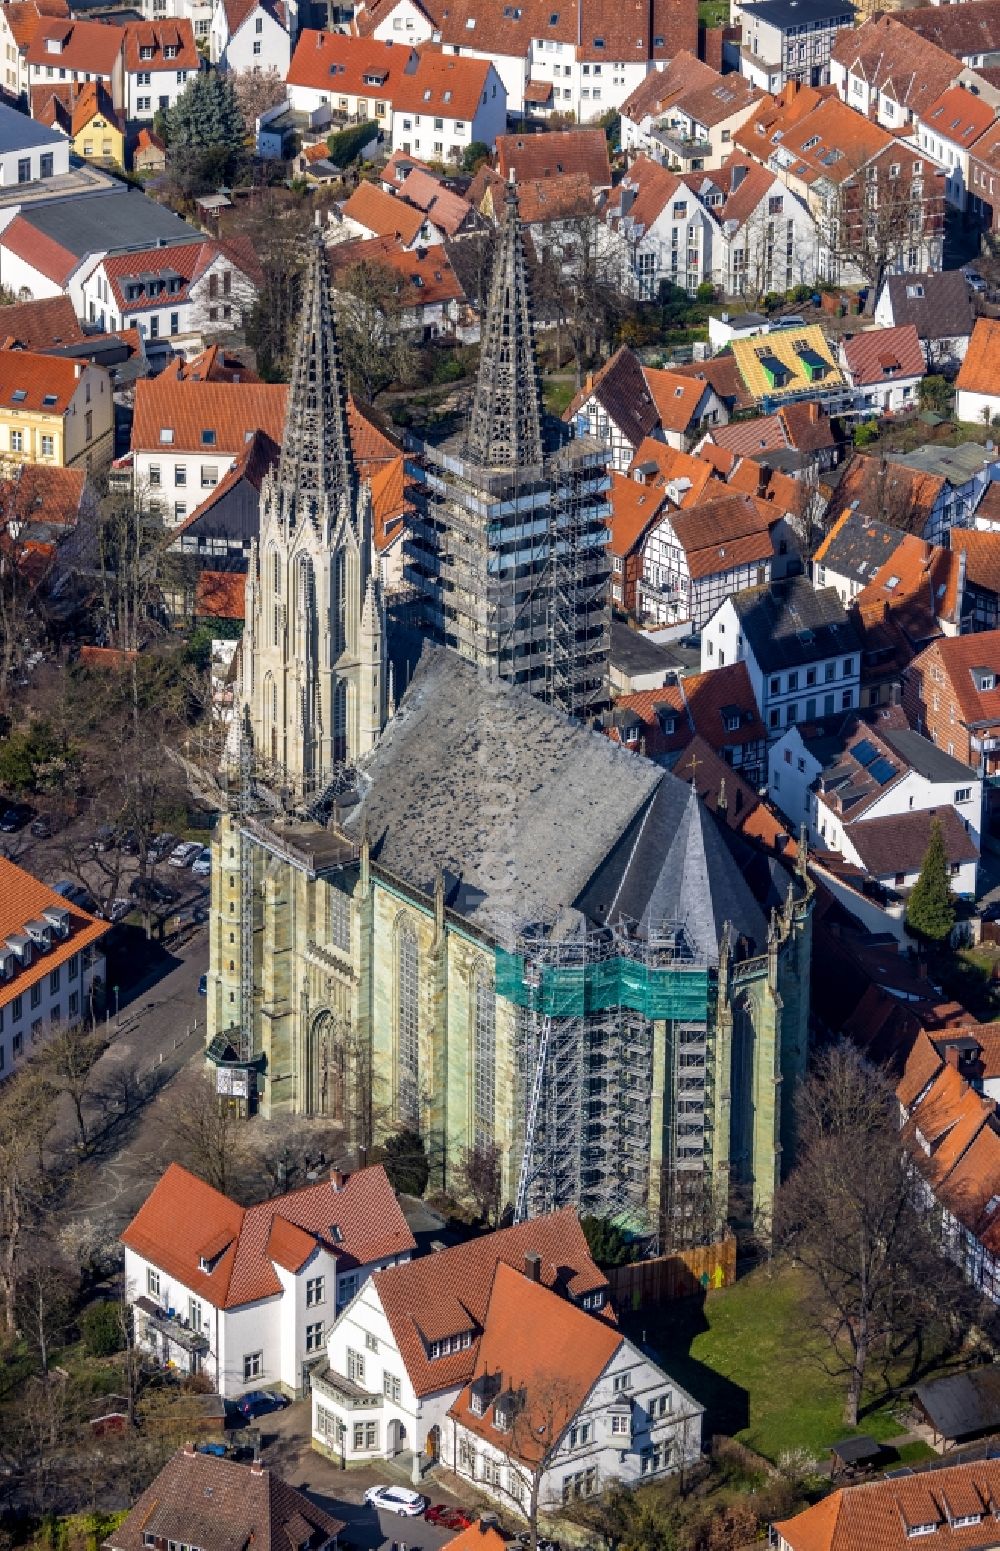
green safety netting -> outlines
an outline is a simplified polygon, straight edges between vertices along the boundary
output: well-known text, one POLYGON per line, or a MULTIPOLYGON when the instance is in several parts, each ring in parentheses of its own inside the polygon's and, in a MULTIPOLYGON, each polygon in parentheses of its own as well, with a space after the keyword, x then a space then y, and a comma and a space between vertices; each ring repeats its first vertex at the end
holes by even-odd
POLYGON ((631 959, 617 958, 582 967, 529 967, 524 956, 496 949, 496 991, 511 1003, 551 1016, 574 1017, 624 1006, 652 1020, 673 1019, 700 1021, 706 1017, 709 977, 706 968, 653 968, 631 959))

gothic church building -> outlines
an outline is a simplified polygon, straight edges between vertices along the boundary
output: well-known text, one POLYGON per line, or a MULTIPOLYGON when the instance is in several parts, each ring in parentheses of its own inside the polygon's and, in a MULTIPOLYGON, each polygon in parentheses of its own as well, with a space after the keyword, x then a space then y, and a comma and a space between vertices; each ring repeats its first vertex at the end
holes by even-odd
MULTIPOLYGON (((264 1114, 330 1114, 361 1147, 404 1127, 421 1132, 436 1185, 459 1190, 470 1152, 496 1149, 503 1196, 523 1216, 566 1203, 599 1213, 622 1211, 667 1233, 700 1194, 723 1212, 734 1181, 766 1212, 791 1144, 791 1093, 807 1059, 812 894, 805 878, 771 867, 755 892, 744 875, 753 867, 692 791, 667 772, 567 716, 559 703, 446 646, 428 646, 396 712, 384 727, 383 630, 378 592, 371 583, 368 500, 352 471, 326 266, 315 252, 298 345, 285 444, 250 576, 244 681, 259 777, 220 825, 214 841, 208 1017, 210 1052, 244 1046, 264 1114), (320 808, 312 799, 343 758, 354 772, 320 808)), ((481 413, 508 417, 512 407, 480 388, 481 413)), ((505 318, 517 320, 527 299, 506 297, 505 318)), ((508 351, 496 316, 485 325, 508 351)))

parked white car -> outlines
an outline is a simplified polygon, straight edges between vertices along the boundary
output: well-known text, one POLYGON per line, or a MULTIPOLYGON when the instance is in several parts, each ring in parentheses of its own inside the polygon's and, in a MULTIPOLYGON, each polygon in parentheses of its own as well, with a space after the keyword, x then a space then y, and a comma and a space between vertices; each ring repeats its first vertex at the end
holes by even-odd
POLYGON ((202 848, 198 842, 182 842, 173 849, 168 859, 168 864, 172 867, 180 869, 189 866, 200 853, 202 848))
POLYGON ((206 877, 210 875, 211 869, 211 852, 209 847, 203 847, 195 859, 192 865, 192 873, 198 876, 206 877))
POLYGON ((405 1516, 417 1516, 422 1514, 429 1500, 420 1494, 404 1487, 379 1485, 369 1488, 364 1495, 365 1502, 377 1510, 383 1510, 405 1516))

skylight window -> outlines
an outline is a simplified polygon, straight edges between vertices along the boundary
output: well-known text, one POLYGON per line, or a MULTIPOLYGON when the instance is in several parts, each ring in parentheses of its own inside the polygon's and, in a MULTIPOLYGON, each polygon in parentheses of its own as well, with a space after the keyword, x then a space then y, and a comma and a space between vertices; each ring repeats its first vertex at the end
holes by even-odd
POLYGON ((885 586, 886 590, 892 591, 899 585, 900 579, 897 575, 891 575, 886 579, 885 586))
POLYGON ((202 444, 208 446, 214 446, 216 443, 216 431, 211 428, 202 429, 201 438, 202 444))
POLYGON ((54 407, 57 402, 57 395, 50 393, 44 395, 42 403, 43 403, 43 407, 54 407))
POLYGON ((17 389, 12 392, 11 398, 13 402, 17 403, 25 401, 27 397, 26 390, 21 389, 17 389))
POLYGON ((174 440, 174 433, 173 428, 160 428, 160 440, 161 444, 172 444, 174 440))

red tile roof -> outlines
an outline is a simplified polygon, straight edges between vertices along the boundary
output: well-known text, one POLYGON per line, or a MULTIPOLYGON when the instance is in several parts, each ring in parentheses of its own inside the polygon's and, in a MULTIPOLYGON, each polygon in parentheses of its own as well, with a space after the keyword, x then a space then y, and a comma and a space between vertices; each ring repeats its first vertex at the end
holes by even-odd
POLYGON ((703 401, 710 390, 710 385, 701 379, 682 376, 671 371, 645 367, 643 375, 661 427, 666 430, 681 433, 689 431, 703 401))
POLYGON ((26 412, 32 411, 53 415, 65 415, 79 386, 83 372, 93 370, 89 363, 79 363, 62 357, 20 350, 0 349, 0 405, 16 407, 26 412))
POLYGON ((288 385, 178 381, 160 377, 136 382, 131 446, 138 451, 201 451, 210 446, 212 451, 238 456, 254 431, 263 429, 279 446, 283 437, 288 385), (204 431, 215 432, 210 444, 203 441, 204 431), (167 442, 161 439, 163 429, 173 433, 167 442))
POLYGON ((370 485, 372 497, 373 542, 378 553, 383 554, 404 534, 406 519, 411 509, 409 497, 410 482, 407 477, 404 457, 401 455, 385 464, 370 475, 370 485))
POLYGON ((187 70, 199 70, 200 58, 195 42, 192 22, 186 18, 171 18, 163 20, 128 23, 125 29, 125 68, 127 73, 187 70), (167 56, 166 49, 176 49, 176 55, 167 56), (149 57, 144 57, 143 50, 153 50, 149 57))
POLYGON ((200 1453, 190 1446, 175 1454, 137 1499, 122 1523, 110 1531, 104 1544, 114 1551, 142 1551, 151 1538, 166 1543, 176 1535, 187 1533, 215 1551, 233 1551, 239 1547, 253 1547, 253 1551, 300 1551, 334 1542, 343 1525, 266 1466, 255 1466, 200 1453))
MULTIPOLYGON (((606 1289, 606 1280, 592 1260, 576 1213, 569 1208, 495 1232, 375 1275, 372 1284, 381 1301, 417 1396, 422 1396, 466 1382, 472 1377, 497 1266, 502 1263, 522 1273, 527 1253, 541 1256, 541 1283, 577 1300, 590 1291, 606 1289), (472 1330, 472 1346, 432 1360, 428 1354, 425 1323, 447 1335, 472 1330), (441 1328, 444 1323, 454 1326, 450 1331, 441 1328)), ((606 1306, 607 1321, 613 1322, 613 1312, 606 1306)))
POLYGON ((399 301, 405 308, 451 301, 464 301, 465 294, 450 261, 447 250, 441 245, 405 249, 392 235, 336 245, 328 251, 335 275, 342 276, 356 264, 383 265, 392 270, 397 280, 399 301))
MULTIPOLYGON (((767 733, 761 720, 745 663, 740 662, 684 678, 677 683, 620 697, 615 703, 615 711, 628 711, 641 718, 645 726, 646 753, 651 757, 681 751, 699 736, 715 751, 766 741, 767 733), (664 709, 674 717, 674 731, 665 732, 659 712, 664 709), (731 727, 726 724, 735 719, 738 725, 731 727)), ((621 741, 617 729, 611 728, 613 741, 621 741)))
POLYGON ((194 610, 195 616, 235 620, 242 620, 245 616, 245 602, 246 576, 241 572, 223 572, 204 570, 199 573, 195 589, 194 610))
POLYGON ((85 337, 69 296, 60 296, 12 304, 0 308, 0 343, 5 349, 16 345, 28 350, 43 351, 49 348, 81 342, 85 337))
POLYGON ((843 340, 843 349, 848 369, 855 386, 865 387, 901 379, 923 376, 926 369, 922 346, 915 325, 911 323, 892 328, 867 330, 843 340))
POLYGON ((936 1551, 978 1551, 989 1538, 994 1506, 1000 1496, 1000 1460, 955 1465, 901 1477, 882 1477, 861 1484, 843 1487, 790 1519, 776 1522, 774 1528, 791 1551, 911 1551, 914 1531, 932 1523, 935 1532, 922 1537, 936 1551), (951 1528, 951 1519, 958 1516, 951 1504, 964 1498, 977 1523, 951 1528))
MULTIPOLYGON (((167 308, 189 300, 191 287, 220 256, 225 256, 235 265, 246 257, 209 239, 194 242, 127 252, 106 257, 102 265, 119 311, 123 314, 148 311, 151 306, 167 308), (181 283, 179 289, 171 293, 165 291, 155 299, 145 294, 136 299, 129 299, 125 286, 127 281, 147 274, 179 276, 181 283)), ((244 275, 252 283, 253 273, 244 275)))
POLYGON ((611 512, 608 521, 610 536, 608 547, 613 555, 623 557, 632 554, 640 544, 650 527, 658 518, 668 497, 663 482, 642 483, 616 472, 612 472, 610 496, 611 512))
POLYGON ((1000 530, 982 531, 952 527, 949 538, 952 550, 965 555, 967 583, 984 590, 1000 595, 1000 530))
POLYGON ((194 381, 259 383, 260 379, 256 372, 236 355, 228 355, 221 345, 213 344, 189 359, 178 356, 169 363, 161 375, 180 381, 194 381))
POLYGON ((53 239, 38 230, 18 214, 0 234, 0 245, 62 288, 81 261, 78 255, 63 247, 53 239))
POLYGON ((13 0, 4 7, 4 18, 21 53, 25 53, 43 17, 68 17, 70 13, 67 0, 13 0))
POLYGON ((1000 397, 1000 370, 998 366, 1000 346, 1000 319, 981 317, 976 320, 955 384, 957 390, 1000 397))
POLYGON ((472 207, 466 199, 449 189, 434 174, 415 167, 403 181, 399 189, 400 195, 425 213, 434 224, 449 237, 454 236, 472 213, 472 207))
POLYGON ((46 952, 32 951, 30 964, 22 966, 15 956, 13 976, 0 984, 0 1005, 5 1005, 39 982, 81 950, 99 941, 109 929, 108 923, 84 912, 43 883, 5 857, 0 857, 0 952, 4 949, 5 939, 22 932, 28 922, 43 919, 45 909, 56 907, 67 912, 69 933, 64 939, 55 938, 51 949, 46 952))
POLYGON ((522 1391, 523 1409, 511 1430, 498 1433, 491 1407, 481 1416, 471 1410, 469 1386, 463 1388, 448 1413, 466 1429, 494 1442, 499 1438, 508 1454, 534 1466, 562 1435, 624 1341, 618 1329, 567 1302, 545 1286, 528 1279, 523 1272, 502 1263, 497 1266, 472 1379, 487 1374, 500 1376, 500 1391, 522 1391))
POLYGON ((984 99, 957 85, 949 88, 921 113, 922 123, 943 139, 967 149, 995 122, 995 111, 984 99))
POLYGON ((341 207, 343 215, 369 231, 373 236, 397 238, 409 246, 416 240, 427 218, 423 211, 404 201, 400 196, 390 194, 373 182, 362 181, 341 207))
POLYGON ((952 84, 957 73, 954 58, 935 44, 914 33, 894 16, 878 15, 856 29, 842 29, 835 36, 831 51, 832 59, 866 80, 870 88, 876 88, 915 115, 920 115, 952 84))
MULTIPOLYGON (((991 724, 1000 721, 1000 673, 996 672, 1000 664, 1000 629, 956 637, 942 638, 926 650, 934 654, 953 688, 964 721, 968 724, 976 722, 991 724), (977 690, 972 670, 984 668, 996 674, 993 690, 977 690)), ((924 653, 915 662, 916 668, 924 664, 924 653)))
POLYGON ((416 69, 399 77, 393 96, 393 109, 397 111, 428 114, 448 119, 470 122, 474 119, 487 85, 489 73, 493 67, 489 59, 481 60, 425 51, 419 54, 416 69))
POLYGON ((44 18, 35 30, 27 50, 27 62, 32 65, 53 66, 69 71, 88 72, 110 78, 124 49, 125 28, 102 22, 72 19, 44 18), (58 42, 61 46, 55 53, 48 48, 49 42, 58 42))
POLYGON ((610 224, 616 229, 620 224, 623 196, 630 192, 635 195, 627 209, 628 217, 635 226, 647 230, 653 226, 668 202, 681 189, 686 196, 689 192, 678 176, 644 154, 635 158, 617 189, 608 198, 607 212, 610 224))
POLYGON ((381 1164, 351 1174, 339 1189, 328 1179, 248 1208, 241 1207, 176 1163, 170 1165, 121 1236, 123 1244, 218 1307, 230 1308, 280 1295, 283 1287, 271 1261, 295 1270, 303 1263, 306 1239, 336 1255, 339 1270, 350 1269, 411 1252, 416 1246, 381 1164), (209 1270, 199 1269, 204 1256, 209 1270))
POLYGON ((757 497, 743 494, 716 496, 710 491, 711 499, 705 498, 698 505, 670 514, 670 523, 686 556, 690 576, 696 581, 733 570, 741 566, 771 559, 774 552, 770 531, 782 515, 777 509, 757 497))
POLYGON ((301 31, 286 78, 289 85, 306 87, 340 96, 385 97, 390 98, 409 61, 414 58, 414 51, 403 44, 305 28, 301 31))
POLYGON ((520 218, 528 225, 557 220, 564 220, 574 215, 580 215, 593 211, 593 192, 587 173, 579 172, 560 177, 518 181, 517 188, 520 218))
POLYGON ((557 178, 583 174, 592 190, 610 189, 612 181, 607 138, 602 128, 584 127, 522 135, 506 134, 496 137, 496 169, 506 181, 512 174, 516 183, 557 178))

